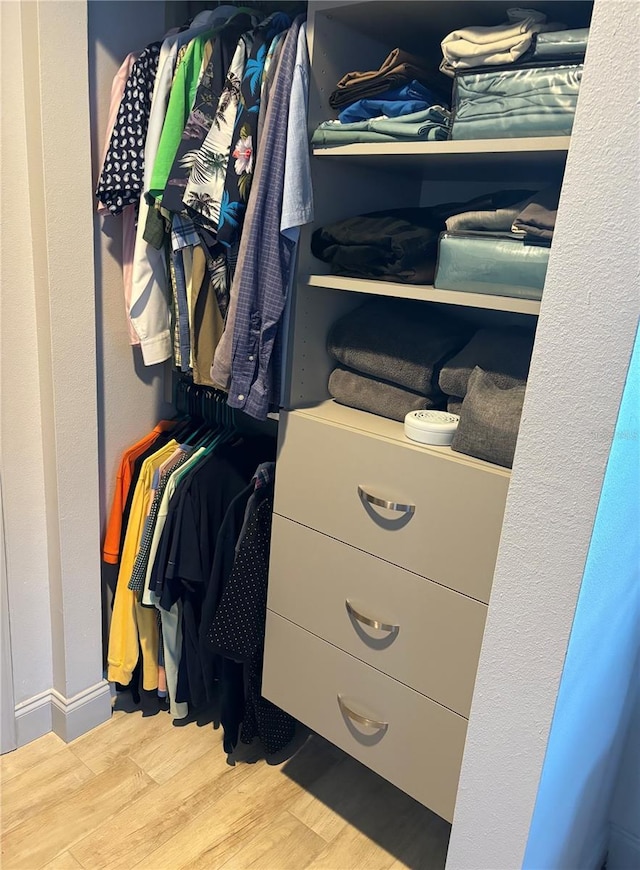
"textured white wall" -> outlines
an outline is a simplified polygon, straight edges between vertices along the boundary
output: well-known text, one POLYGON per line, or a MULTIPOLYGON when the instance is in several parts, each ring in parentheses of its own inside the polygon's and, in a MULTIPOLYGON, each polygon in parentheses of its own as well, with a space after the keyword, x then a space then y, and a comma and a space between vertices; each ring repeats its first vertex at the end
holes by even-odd
MULTIPOLYGON (((606 853, 609 839, 610 810, 638 682, 637 662, 640 649, 640 334, 637 334, 611 448, 564 665, 524 861, 525 870, 572 870, 600 866, 606 853)), ((640 825, 640 806, 635 806, 640 825)))
POLYGON ((1 378, 1 465, 5 519, 8 594, 13 649, 12 653, 15 702, 19 704, 50 688, 52 681, 52 660, 47 546, 40 373, 34 256, 30 229, 32 211, 42 219, 42 204, 38 197, 37 183, 32 189, 26 182, 30 175, 26 146, 25 79, 19 3, 1 3, 0 8, 2 19, 2 176, 2 244, 1 269, 2 305, 1 336, 2 363, 1 378))
POLYGON ((620 57, 636 57, 640 7, 634 0, 596 0, 588 55, 544 297, 474 697, 447 866, 448 870, 512 870, 522 863, 570 631, 639 312, 637 233, 639 216, 637 75, 620 57))

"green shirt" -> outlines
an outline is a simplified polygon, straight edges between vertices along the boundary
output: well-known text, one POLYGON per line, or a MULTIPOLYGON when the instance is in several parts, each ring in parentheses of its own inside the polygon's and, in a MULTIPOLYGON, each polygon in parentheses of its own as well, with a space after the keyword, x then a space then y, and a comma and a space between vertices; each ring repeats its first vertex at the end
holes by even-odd
POLYGON ((196 93, 202 72, 208 63, 213 49, 212 35, 216 31, 207 31, 193 39, 189 44, 182 60, 176 70, 151 177, 149 195, 158 201, 162 198, 184 129, 194 103, 196 93))

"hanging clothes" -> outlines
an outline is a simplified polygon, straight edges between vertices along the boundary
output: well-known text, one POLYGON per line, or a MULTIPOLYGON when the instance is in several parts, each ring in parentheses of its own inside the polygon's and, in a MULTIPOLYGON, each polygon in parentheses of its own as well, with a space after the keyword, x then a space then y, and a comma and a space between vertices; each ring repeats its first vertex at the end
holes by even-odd
POLYGON ((128 686, 136 667, 138 642, 142 650, 142 688, 157 691, 160 697, 168 696, 170 713, 177 722, 215 703, 221 710, 225 751, 232 752, 238 741, 259 740, 267 753, 280 750, 293 738, 296 721, 260 696, 276 445, 272 437, 240 434, 224 409, 221 394, 202 393, 190 385, 190 395, 201 402, 213 399, 214 419, 210 425, 188 417, 161 423, 122 454, 112 515, 118 515, 124 498, 127 469, 131 469, 131 509, 125 531, 109 644, 109 679, 128 686))
POLYGON ((135 162, 135 173, 128 175, 128 189, 115 186, 105 166, 97 190, 105 208, 116 210, 135 206, 138 212, 134 238, 134 210, 127 213, 128 260, 131 290, 128 311, 146 366, 172 358, 176 368, 200 384, 230 390, 229 404, 261 420, 279 399, 282 328, 300 226, 312 220, 309 145, 306 133, 309 63, 304 15, 293 21, 281 11, 262 19, 258 12, 228 6, 198 16, 183 30, 147 47, 133 63, 123 89, 122 110, 129 96, 137 101, 132 153, 126 152, 126 143, 112 132, 112 165, 135 162))
POLYGON ((285 96, 291 93, 298 56, 298 37, 304 18, 298 17, 289 29, 283 46, 278 70, 270 100, 238 257, 238 268, 235 274, 225 332, 215 354, 212 375, 215 381, 229 390, 229 404, 259 419, 265 419, 275 394, 272 355, 285 304, 295 244, 281 233, 281 223, 287 144, 289 103, 285 96))
POLYGON ((249 17, 243 15, 235 18, 216 36, 211 57, 203 73, 169 173, 163 196, 163 206, 167 211, 179 213, 184 211, 183 198, 190 174, 212 126, 219 123, 217 113, 219 104, 225 88, 231 93, 236 93, 245 62, 248 38, 240 39, 241 35, 250 23, 249 17))
MULTIPOLYGON (((242 525, 229 576, 220 573, 219 602, 206 635, 210 648, 226 660, 221 672, 222 693, 221 722, 225 731, 224 743, 226 751, 232 751, 240 736, 241 742, 250 743, 257 737, 269 753, 280 751, 292 740, 295 729, 295 719, 261 696, 261 690, 269 558, 273 503, 273 464, 259 467, 254 480, 253 491, 247 496, 242 525)), ((242 504, 241 500, 235 510, 235 522, 242 504)))
POLYGON ((143 190, 144 149, 151 105, 151 95, 157 69, 161 43, 152 43, 143 50, 133 65, 126 83, 96 189, 96 196, 105 208, 113 214, 120 214, 125 206, 137 204, 143 190))
MULTIPOLYGON (((171 329, 171 310, 169 302, 169 281, 165 252, 156 248, 143 239, 149 213, 149 205, 144 195, 140 201, 132 266, 131 315, 140 343, 144 364, 148 366, 160 363, 172 357, 174 348, 171 329)), ((176 35, 169 36, 162 44, 157 76, 153 84, 152 102, 144 151, 144 177, 143 186, 146 195, 151 186, 151 178, 161 137, 179 54, 191 40, 236 12, 235 7, 222 6, 211 12, 203 12, 195 17, 190 27, 176 35)))
MULTIPOLYGON (((135 240, 135 230, 136 210, 134 204, 122 208, 122 266, 125 307, 130 345, 139 345, 139 339, 131 321, 130 312, 132 285, 132 269, 135 240)), ((139 54, 134 52, 127 56, 115 76, 112 85, 110 106, 100 167, 99 178, 102 178, 109 149, 111 138, 123 98, 126 85, 139 54)), ((97 214, 106 215, 110 214, 109 210, 98 198, 97 214)))

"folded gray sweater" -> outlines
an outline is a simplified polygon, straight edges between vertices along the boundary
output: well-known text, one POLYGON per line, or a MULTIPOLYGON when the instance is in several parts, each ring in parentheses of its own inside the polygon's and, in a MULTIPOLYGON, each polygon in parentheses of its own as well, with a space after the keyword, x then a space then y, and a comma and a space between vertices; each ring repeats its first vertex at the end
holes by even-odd
POLYGON ((417 410, 440 409, 444 407, 445 397, 438 399, 429 398, 387 382, 358 373, 342 367, 337 367, 330 375, 328 388, 331 395, 338 403, 402 422, 409 412, 417 410))
POLYGON ((437 385, 441 364, 464 346, 471 333, 470 327, 438 311, 436 307, 420 302, 395 299, 375 299, 352 311, 335 323, 328 336, 328 351, 341 364, 357 371, 408 389, 424 396, 441 397, 441 392, 437 385))
POLYGON ((525 384, 501 390, 492 377, 480 368, 476 367, 469 378, 468 390, 463 402, 460 417, 460 421, 453 438, 452 450, 506 467, 512 467, 526 388, 525 384))
POLYGON ((523 384, 527 378, 533 346, 534 335, 532 331, 516 327, 501 328, 485 328, 478 330, 464 347, 443 365, 439 378, 439 386, 446 395, 462 397, 466 395, 468 382, 474 368, 478 366, 490 375, 498 387, 507 388, 523 384))

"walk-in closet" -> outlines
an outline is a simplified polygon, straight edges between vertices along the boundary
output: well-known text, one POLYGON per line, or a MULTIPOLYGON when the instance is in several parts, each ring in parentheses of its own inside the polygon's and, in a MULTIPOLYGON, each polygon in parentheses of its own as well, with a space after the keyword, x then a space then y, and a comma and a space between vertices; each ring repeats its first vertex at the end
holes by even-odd
POLYGON ((593 535, 613 533, 601 513, 618 438, 632 451, 625 386, 640 309, 630 244, 639 199, 637 75, 630 76, 632 0, 544 0, 521 9, 507 0, 36 1, 2 9, 8 109, 18 131, 7 135, 2 224, 16 255, 3 258, 3 298, 2 625, 4 858, 9 869, 147 867, 379 870, 503 867, 574 866, 622 870, 636 835, 621 809, 633 788, 619 774, 633 753, 633 583, 613 582, 585 616, 593 535), (566 726, 562 699, 582 697, 569 681, 579 671, 594 675, 587 694, 609 710, 597 742, 583 716, 566 726), (554 739, 571 731, 586 771, 601 756, 597 807, 571 753, 553 754, 554 739), (630 603, 609 656, 607 626, 622 597, 630 603))

